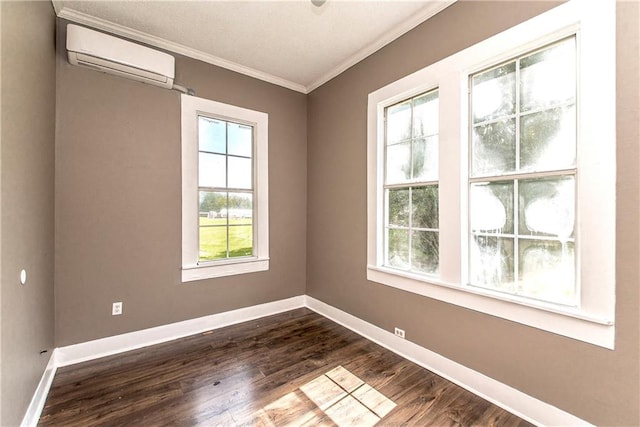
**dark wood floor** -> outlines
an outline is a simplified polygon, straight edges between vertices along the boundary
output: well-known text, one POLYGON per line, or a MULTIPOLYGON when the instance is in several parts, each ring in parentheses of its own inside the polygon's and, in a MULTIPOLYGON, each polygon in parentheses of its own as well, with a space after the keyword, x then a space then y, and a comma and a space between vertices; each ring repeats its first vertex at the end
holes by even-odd
POLYGON ((298 309, 292 311, 150 347, 62 368, 57 371, 39 425, 78 426, 151 426, 164 425, 187 426, 232 426, 241 425, 264 426, 305 425, 350 426, 392 425, 441 426, 450 425, 523 426, 529 424, 519 418, 307 309, 298 309))

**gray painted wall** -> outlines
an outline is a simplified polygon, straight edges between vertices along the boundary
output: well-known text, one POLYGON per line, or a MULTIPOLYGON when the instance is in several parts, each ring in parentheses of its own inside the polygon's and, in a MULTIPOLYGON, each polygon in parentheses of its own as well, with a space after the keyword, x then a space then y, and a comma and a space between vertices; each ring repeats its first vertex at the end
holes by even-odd
POLYGON ((269 113, 270 267, 270 271, 181 284, 180 279, 181 253, 180 93, 69 65, 65 56, 66 22, 58 21, 55 221, 56 345, 62 346, 254 305, 304 294, 306 277, 306 99, 305 95, 188 58, 177 56, 176 81, 196 89, 197 96, 269 113), (124 315, 111 317, 111 303, 123 300, 124 315))
POLYGON ((1 222, 1 352, 1 426, 18 425, 22 419, 51 353, 39 354, 41 349, 52 349, 54 341, 53 249, 54 231, 54 134, 55 112, 55 16, 50 2, 1 2, 2 61, 1 196, 2 201, 1 222), (19 271, 24 268, 27 272, 27 283, 23 287, 19 281, 19 271))
POLYGON ((457 3, 311 93, 308 104, 308 185, 307 294, 390 331, 396 326, 404 328, 408 339, 444 356, 598 425, 639 425, 639 377, 639 242, 640 232, 638 214, 639 201, 638 66, 638 2, 618 2, 617 64, 618 98, 617 278, 616 349, 612 351, 375 283, 366 280, 366 146, 367 94, 554 6, 549 2, 473 2, 457 3))

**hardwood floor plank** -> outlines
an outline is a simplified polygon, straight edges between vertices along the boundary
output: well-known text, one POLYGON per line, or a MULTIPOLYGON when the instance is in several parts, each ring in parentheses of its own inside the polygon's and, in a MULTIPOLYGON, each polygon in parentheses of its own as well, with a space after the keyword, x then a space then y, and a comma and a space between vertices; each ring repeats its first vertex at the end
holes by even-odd
POLYGON ((62 368, 56 373, 39 425, 50 426, 307 426, 437 425, 528 426, 527 422, 509 413, 341 326, 307 309, 302 308, 157 345, 62 368))

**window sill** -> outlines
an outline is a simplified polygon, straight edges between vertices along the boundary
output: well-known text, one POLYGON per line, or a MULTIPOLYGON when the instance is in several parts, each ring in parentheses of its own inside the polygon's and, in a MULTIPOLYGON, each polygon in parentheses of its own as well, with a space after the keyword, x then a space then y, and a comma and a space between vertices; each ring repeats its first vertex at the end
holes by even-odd
POLYGON ((441 282, 434 278, 371 265, 366 268, 368 280, 427 297, 536 328, 610 349, 614 349, 615 327, 611 320, 574 308, 541 303, 479 288, 457 285, 441 282))
POLYGON ((186 282, 236 275, 269 270, 269 258, 252 258, 223 262, 209 263, 201 265, 189 266, 182 267, 182 283, 186 282))

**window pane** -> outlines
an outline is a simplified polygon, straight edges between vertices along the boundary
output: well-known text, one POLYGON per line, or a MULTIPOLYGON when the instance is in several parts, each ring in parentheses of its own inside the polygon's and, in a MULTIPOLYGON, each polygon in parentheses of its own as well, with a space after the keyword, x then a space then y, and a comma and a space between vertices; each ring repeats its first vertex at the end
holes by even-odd
POLYGON ((409 268, 409 230, 387 229, 387 265, 400 268, 407 269, 409 268))
POLYGON ((411 167, 410 150, 411 142, 388 146, 386 149, 386 180, 387 184, 406 182, 411 179, 411 167))
POLYGON ((507 119, 488 124, 474 127, 473 131, 472 154, 472 176, 485 175, 495 175, 503 173, 515 171, 516 164, 515 160, 516 148, 515 119, 507 119))
POLYGON ((253 256, 253 227, 250 225, 244 225, 240 226, 229 226, 229 257, 231 258, 236 257, 253 256))
POLYGON ((229 208, 227 214, 228 215, 230 224, 240 224, 251 225, 253 218, 253 194, 249 193, 229 193, 229 208))
POLYGON ((427 228, 438 229, 438 217, 439 213, 438 208, 438 185, 432 186, 412 188, 412 224, 413 228, 427 228))
POLYGON ((562 240, 566 240, 574 236, 575 213, 575 180, 573 176, 525 180, 520 180, 519 185, 519 235, 539 235, 556 236, 562 240))
POLYGON ((515 113, 515 61, 502 66, 474 75, 472 81, 472 101, 473 123, 477 123, 510 115, 515 113))
POLYGON ((509 292, 513 292, 514 270, 514 244, 513 239, 482 236, 475 236, 471 239, 470 258, 470 284, 477 286, 509 292))
POLYGON ((199 187, 226 187, 226 155, 211 154, 200 152, 199 155, 199 163, 198 167, 199 173, 199 187))
POLYGON ((470 186, 470 223, 472 232, 497 233, 512 234, 514 231, 513 216, 514 212, 514 198, 513 181, 508 182, 475 183, 470 186))
POLYGON ((570 242, 546 241, 519 239, 519 276, 518 293, 528 297, 561 304, 574 305, 576 301, 575 274, 575 263, 574 244, 570 242))
POLYGON ((520 64, 521 70, 520 99, 521 111, 527 111, 534 109, 548 107, 562 102, 575 101, 576 85, 576 55, 575 38, 571 38, 541 51, 521 59, 520 64))
POLYGON ((224 121, 217 120, 199 116, 198 119, 198 132, 199 150, 218 153, 226 154, 226 127, 224 121))
POLYGON ((199 225, 226 225, 226 221, 222 214, 226 212, 227 202, 227 193, 221 192, 215 192, 199 191, 199 225))
POLYGON ((386 127, 386 143, 391 144, 411 138, 411 101, 409 100, 387 108, 386 127))
POLYGON ((521 117, 520 132, 520 169, 526 171, 538 171, 573 168, 576 163, 576 113, 575 106, 545 110, 521 117))
POLYGON ((439 118, 439 104, 438 91, 434 91, 413 99, 413 105, 414 109, 413 116, 413 129, 414 137, 428 136, 437 135, 439 126, 438 120, 439 118))
POLYGON ((439 256, 439 233, 430 231, 412 231, 412 259, 411 261, 412 269, 429 274, 438 274, 439 256))
POLYGON ((229 145, 229 154, 234 155, 248 157, 252 157, 252 146, 253 130, 251 126, 232 123, 228 123, 229 145))
POLYGON ((438 135, 427 138, 416 139, 413 143, 413 181, 429 181, 438 179, 438 135))
POLYGON ((252 159, 228 156, 228 163, 229 167, 228 186, 230 188, 247 189, 251 189, 253 185, 252 164, 252 159))
POLYGON ((388 214, 388 225, 408 227, 409 225, 409 189, 390 189, 388 192, 388 206, 387 210, 388 214))
POLYGON ((227 226, 208 226, 199 228, 199 261, 209 261, 219 259, 223 259, 227 257, 227 226))

